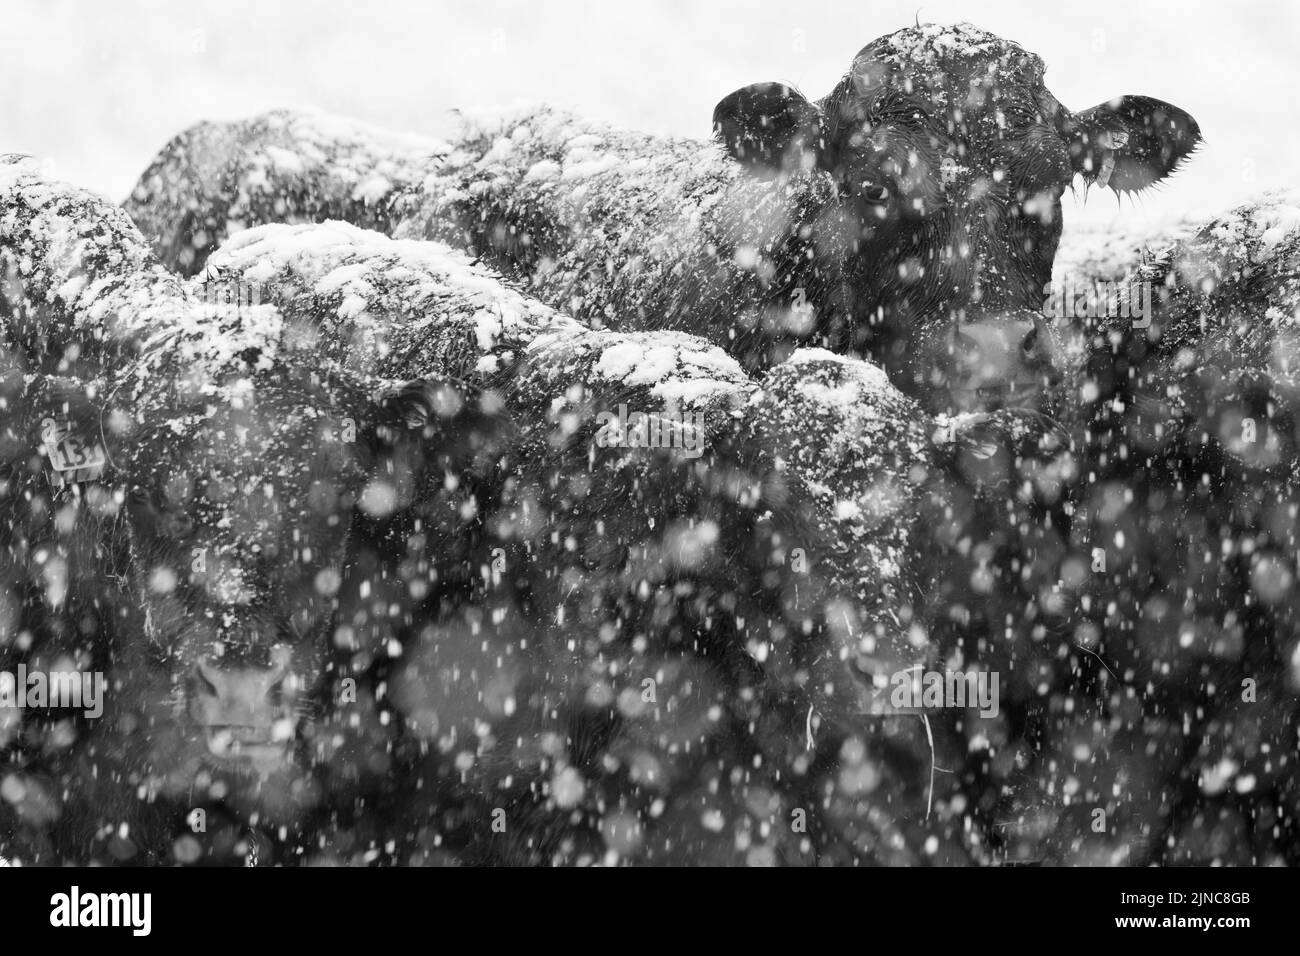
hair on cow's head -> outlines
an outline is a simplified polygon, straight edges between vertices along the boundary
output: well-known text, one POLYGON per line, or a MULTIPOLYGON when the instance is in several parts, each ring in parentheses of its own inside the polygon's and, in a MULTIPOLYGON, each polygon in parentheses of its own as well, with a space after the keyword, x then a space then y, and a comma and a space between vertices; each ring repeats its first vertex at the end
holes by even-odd
MULTIPOLYGON (((1044 86, 1042 60, 1018 45, 962 24, 948 29, 930 25, 908 28, 872 42, 857 55, 849 72, 826 97, 814 103, 788 85, 771 82, 749 84, 721 99, 713 113, 714 134, 733 157, 755 171, 772 172, 817 166, 834 171, 845 161, 845 148, 864 126, 879 128, 908 121, 935 124, 941 134, 960 133, 963 111, 973 112, 985 104, 1002 107, 1003 101, 1054 126, 1068 149, 1073 173, 1121 192, 1142 189, 1172 174, 1202 141, 1198 125, 1186 111, 1150 96, 1120 96, 1076 114, 1064 108, 1044 86)), ((1003 114, 998 123, 1011 135, 1020 117, 1003 114)))

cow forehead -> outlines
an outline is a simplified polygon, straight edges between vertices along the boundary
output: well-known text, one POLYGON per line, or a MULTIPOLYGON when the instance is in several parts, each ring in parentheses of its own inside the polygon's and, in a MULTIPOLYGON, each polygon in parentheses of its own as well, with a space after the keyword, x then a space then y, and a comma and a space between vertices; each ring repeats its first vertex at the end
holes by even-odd
POLYGON ((354 424, 342 416, 323 414, 318 405, 250 404, 241 408, 217 407, 190 417, 180 416, 143 438, 133 458, 133 468, 144 485, 160 492, 167 503, 181 505, 194 496, 235 505, 253 495, 256 508, 265 510, 265 501, 273 501, 281 507, 300 507, 305 496, 324 483, 341 492, 360 481, 364 472, 357 455, 354 424))
POLYGON ((294 469, 238 468, 233 461, 196 461, 197 467, 169 474, 163 483, 146 491, 153 505, 146 521, 152 554, 182 571, 193 564, 200 551, 207 575, 214 580, 228 578, 230 584, 249 585, 257 580, 266 584, 315 575, 320 568, 338 562, 347 531, 351 489, 338 475, 316 472, 300 463, 294 469), (184 520, 182 533, 172 533, 177 520, 184 520), (248 577, 261 567, 255 578, 248 577))
POLYGON ((343 381, 312 367, 278 362, 265 369, 240 368, 220 376, 191 380, 184 369, 166 367, 151 376, 128 412, 145 427, 134 429, 131 443, 141 466, 147 470, 153 462, 180 469, 200 462, 228 462, 239 472, 256 466, 286 477, 302 467, 319 468, 346 467, 356 440, 359 416, 368 408, 367 390, 357 383, 343 381))
POLYGON ((329 653, 320 640, 287 641, 271 637, 275 630, 267 628, 267 638, 238 640, 200 629, 191 629, 171 643, 158 658, 156 662, 172 669, 177 676, 187 676, 201 662, 227 675, 238 678, 241 674, 264 679, 267 669, 281 667, 290 672, 311 677, 320 671, 329 653))
POLYGON ((995 108, 1001 103, 1036 95, 1041 87, 1044 68, 1041 59, 1018 44, 967 24, 947 25, 928 25, 906 28, 872 42, 857 55, 849 72, 853 90, 861 98, 887 88, 928 97, 934 107, 946 110, 976 111, 995 108))
POLYGON ((953 72, 963 76, 1007 70, 1041 72, 1041 59, 1014 42, 965 23, 953 25, 930 24, 906 28, 873 41, 858 54, 854 63, 881 62, 917 76, 953 72))

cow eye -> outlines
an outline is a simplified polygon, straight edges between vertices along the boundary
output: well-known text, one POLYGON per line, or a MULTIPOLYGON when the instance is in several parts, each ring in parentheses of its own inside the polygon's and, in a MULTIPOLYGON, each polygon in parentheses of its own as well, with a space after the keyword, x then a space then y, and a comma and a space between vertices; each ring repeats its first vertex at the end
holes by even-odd
POLYGON ((164 521, 166 532, 173 537, 187 537, 193 530, 193 521, 189 515, 182 511, 173 510, 166 513, 164 521))
POLYGON ((861 193, 863 197, 867 202, 874 203, 883 203, 887 201, 889 197, 889 191, 885 186, 874 184, 868 184, 863 187, 861 193))
POLYGON ((220 691, 212 681, 206 675, 201 667, 197 666, 193 670, 193 674, 198 680, 199 687, 204 691, 214 697, 220 697, 220 691))

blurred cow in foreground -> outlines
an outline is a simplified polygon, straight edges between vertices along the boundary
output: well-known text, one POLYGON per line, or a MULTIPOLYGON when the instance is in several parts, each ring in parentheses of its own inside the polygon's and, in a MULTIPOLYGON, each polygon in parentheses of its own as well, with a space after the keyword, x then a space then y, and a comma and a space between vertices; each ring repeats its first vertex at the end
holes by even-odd
MULTIPOLYGON (((68 776, 67 816, 99 825, 57 829, 65 853, 97 836, 110 858, 202 858, 197 835, 163 830, 175 844, 122 834, 123 799, 155 807, 206 804, 251 826, 275 826, 292 846, 318 814, 410 784, 393 763, 433 752, 432 815, 467 801, 480 824, 506 781, 527 787, 517 852, 532 860, 565 850, 527 833, 537 772, 556 820, 570 812, 572 773, 620 774, 654 764, 656 787, 677 780, 680 744, 735 747, 752 733, 747 710, 786 714, 755 744, 788 764, 799 727, 833 743, 871 703, 872 680, 924 654, 924 632, 909 627, 919 584, 908 558, 918 492, 932 461, 926 419, 871 366, 827 354, 799 354, 756 384, 723 351, 682 333, 596 333, 512 291, 459 254, 431 242, 398 242, 350 226, 274 227, 240 234, 188 286, 161 271, 121 213, 11 161, 6 167, 5 306, 16 414, 9 422, 9 500, 28 516, 9 544, 23 561, 31 554, 25 528, 42 532, 61 561, 73 538, 101 541, 108 567, 69 569, 110 612, 85 637, 113 676, 109 714, 80 744, 65 736, 54 767, 68 776), (90 450, 99 472, 50 481, 54 461, 38 436, 46 420, 90 450), (631 673, 663 684, 661 707, 705 707, 699 726, 630 704, 616 688, 631 673), (619 756, 595 765, 574 739, 574 724, 628 728, 619 756), (657 421, 667 445, 608 433, 609 414, 630 403, 636 416, 657 421), (241 292, 255 282, 264 290, 254 307, 241 292), (688 637, 714 631, 711 650, 688 637), (544 742, 570 739, 567 757, 544 742)), ((481 842, 491 832, 478 825, 462 839, 481 842)), ((70 602, 45 590, 45 605, 70 602)))
MULTIPOLYGON (((6 533, 14 565, 30 568, 30 584, 53 609, 84 599, 101 612, 97 627, 80 636, 112 678, 109 710, 77 755, 76 779, 174 799, 200 791, 260 809, 269 820, 290 821, 317 798, 292 757, 329 742, 310 733, 334 644, 347 542, 355 514, 384 516, 398 509, 396 476, 410 489, 455 473, 467 499, 500 459, 505 423, 477 392, 435 376, 389 381, 330 365, 314 343, 334 329, 290 325, 272 306, 218 307, 162 270, 127 217, 89 194, 44 179, 19 161, 4 164, 3 310, 7 343, 6 504, 14 511, 6 533), (54 588, 43 571, 56 563, 76 588, 54 588), (67 475, 60 466, 68 460, 96 467, 67 475)), ((461 531, 476 520, 471 508, 460 519, 461 531)))

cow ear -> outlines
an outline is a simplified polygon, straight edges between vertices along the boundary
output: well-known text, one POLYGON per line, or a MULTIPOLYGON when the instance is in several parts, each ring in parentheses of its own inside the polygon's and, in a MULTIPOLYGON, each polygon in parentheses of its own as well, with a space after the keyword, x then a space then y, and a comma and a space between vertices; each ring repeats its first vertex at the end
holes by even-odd
POLYGON ((13 440, 26 470, 44 473, 51 485, 57 488, 101 480, 112 464, 114 451, 120 451, 111 416, 107 415, 102 397, 94 386, 75 378, 50 375, 37 375, 24 383, 20 403, 20 414, 9 419, 19 426, 4 437, 13 440))
POLYGON ((779 83, 761 83, 744 87, 730 94, 718 103, 713 114, 714 134, 731 156, 756 172, 777 172, 810 169, 817 165, 824 151, 825 132, 822 111, 796 90, 779 83))
POLYGON ((1065 126, 1073 167, 1091 185, 1107 186, 1119 192, 1137 191, 1158 182, 1174 172, 1202 141, 1198 124, 1187 112, 1160 100, 1142 96, 1123 96, 1069 117, 1065 126))

